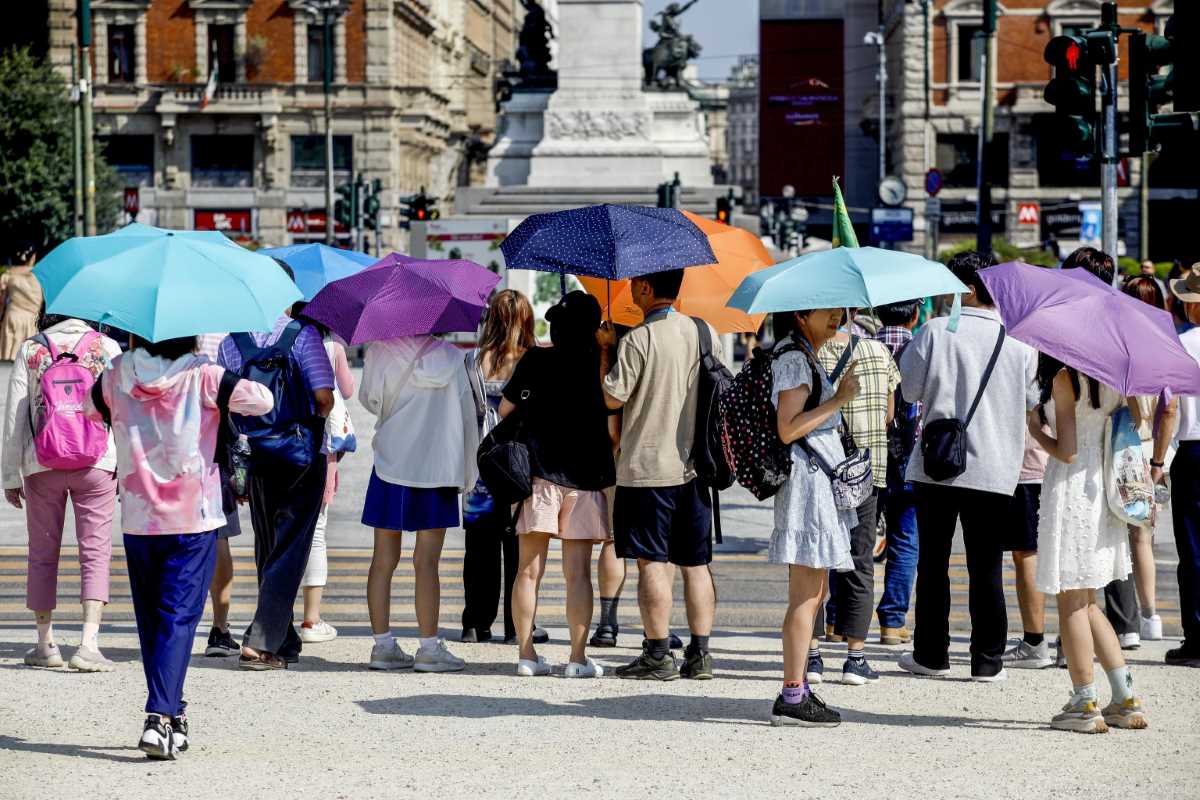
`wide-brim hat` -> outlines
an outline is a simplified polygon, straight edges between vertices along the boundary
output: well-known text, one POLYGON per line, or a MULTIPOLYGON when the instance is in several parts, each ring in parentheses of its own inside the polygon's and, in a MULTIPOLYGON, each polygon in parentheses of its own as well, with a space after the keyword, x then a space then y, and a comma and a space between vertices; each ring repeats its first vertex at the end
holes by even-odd
POLYGON ((1200 262, 1195 262, 1181 278, 1171 280, 1169 288, 1178 299, 1190 303, 1200 303, 1200 262))

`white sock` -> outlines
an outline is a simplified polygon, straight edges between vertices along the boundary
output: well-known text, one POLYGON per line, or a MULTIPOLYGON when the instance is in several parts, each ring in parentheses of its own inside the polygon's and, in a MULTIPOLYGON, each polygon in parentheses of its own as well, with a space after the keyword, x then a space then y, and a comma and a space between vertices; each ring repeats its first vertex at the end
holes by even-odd
POLYGON ((92 623, 84 622, 82 625, 81 646, 86 647, 92 650, 99 650, 98 639, 99 623, 92 623))
POLYGON ((1119 704, 1133 697, 1133 680, 1128 666, 1123 666, 1106 672, 1112 693, 1112 701, 1119 704))
POLYGON ((53 627, 50 621, 45 623, 37 623, 38 645, 51 645, 54 643, 53 632, 53 627))
POLYGON ((1074 688, 1071 700, 1071 706, 1077 706, 1086 701, 1097 702, 1098 697, 1096 688, 1094 683, 1074 688))
POLYGON ((421 637, 419 640, 419 648, 423 650, 428 649, 436 649, 438 642, 438 636, 432 637, 421 637))
POLYGON ((393 634, 390 630, 380 634, 374 634, 374 640, 377 646, 386 646, 394 640, 393 634))

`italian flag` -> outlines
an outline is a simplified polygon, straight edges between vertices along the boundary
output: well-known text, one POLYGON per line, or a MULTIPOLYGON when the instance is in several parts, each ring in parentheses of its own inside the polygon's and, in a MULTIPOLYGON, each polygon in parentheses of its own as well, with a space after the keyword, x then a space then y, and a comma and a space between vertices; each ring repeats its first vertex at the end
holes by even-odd
POLYGON ((212 62, 209 75, 199 107, 201 111, 206 108, 213 98, 217 89, 218 81, 218 65, 215 57, 209 59, 212 62))

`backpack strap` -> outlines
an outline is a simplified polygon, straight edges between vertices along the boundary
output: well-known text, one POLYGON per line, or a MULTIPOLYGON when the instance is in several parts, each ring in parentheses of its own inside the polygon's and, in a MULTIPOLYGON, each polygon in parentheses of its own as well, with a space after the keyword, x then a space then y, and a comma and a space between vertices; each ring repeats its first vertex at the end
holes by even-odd
POLYGON ((293 320, 287 324, 276 341, 272 346, 282 349, 286 352, 290 352, 296 341, 304 328, 303 323, 297 320, 293 320))
POLYGON ((78 359, 94 341, 100 338, 101 334, 95 331, 89 331, 81 336, 70 352, 78 359))
POLYGON ((982 377, 980 385, 973 402, 963 423, 964 429, 970 424, 989 382, 1001 352, 1006 336, 1006 328, 1001 324, 996 344, 982 377))
POLYGON ((712 354, 712 342, 711 335, 706 322, 696 317, 691 317, 697 328, 698 333, 700 358, 702 360, 704 356, 712 354))
POLYGON ((836 383, 848 363, 861 338, 856 335, 852 335, 849 344, 844 350, 832 373, 828 376, 831 384, 836 383))
POLYGON ((229 334, 241 356, 243 365, 258 354, 261 349, 254 341, 250 334, 245 332, 237 332, 229 334))
POLYGON ((103 375, 94 382, 91 391, 91 398, 94 405, 107 427, 111 429, 112 425, 112 421, 111 410, 105 400, 102 387, 103 375))
MULTIPOLYGON (((691 317, 697 328, 699 348, 699 362, 702 369, 705 356, 712 356, 712 339, 708 324, 700 318, 691 317)), ((718 545, 723 543, 723 536, 720 513, 719 489, 710 486, 711 494, 715 541, 718 545)))
POLYGON ((479 350, 475 348, 467 351, 464 356, 464 364, 471 390, 476 412, 477 424, 482 432, 486 415, 486 397, 484 392, 479 355, 479 350))
POLYGON ((223 415, 228 414, 230 398, 237 384, 241 379, 237 374, 229 370, 224 370, 220 382, 216 402, 219 412, 223 415))
POLYGON ((40 332, 32 337, 31 340, 47 349, 50 355, 52 362, 57 360, 60 354, 47 334, 40 332))

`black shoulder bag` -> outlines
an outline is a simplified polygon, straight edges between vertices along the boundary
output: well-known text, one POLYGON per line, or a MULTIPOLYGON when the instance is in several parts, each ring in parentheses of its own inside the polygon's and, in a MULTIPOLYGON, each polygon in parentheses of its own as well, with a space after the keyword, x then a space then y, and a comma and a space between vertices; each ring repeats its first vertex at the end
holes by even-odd
POLYGON ((1006 336, 1005 328, 1001 326, 995 347, 982 377, 980 386, 965 419, 949 418, 926 422, 921 442, 924 470, 933 481, 943 482, 958 477, 966 471, 967 446, 966 433, 989 382, 998 359, 1006 336))

